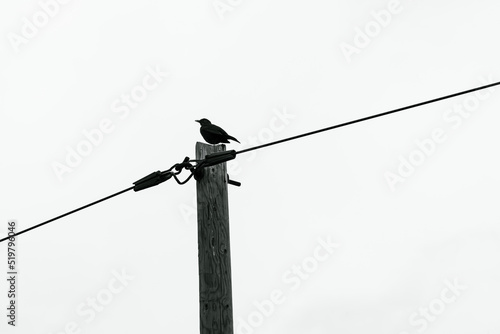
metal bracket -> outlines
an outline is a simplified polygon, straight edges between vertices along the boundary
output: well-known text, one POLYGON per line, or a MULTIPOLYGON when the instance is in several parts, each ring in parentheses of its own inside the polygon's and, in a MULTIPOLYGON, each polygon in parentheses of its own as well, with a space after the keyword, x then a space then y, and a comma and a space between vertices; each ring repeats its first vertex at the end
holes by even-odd
POLYGON ((239 187, 241 186, 241 183, 237 181, 231 180, 229 176, 229 174, 227 174, 227 178, 228 184, 239 187))

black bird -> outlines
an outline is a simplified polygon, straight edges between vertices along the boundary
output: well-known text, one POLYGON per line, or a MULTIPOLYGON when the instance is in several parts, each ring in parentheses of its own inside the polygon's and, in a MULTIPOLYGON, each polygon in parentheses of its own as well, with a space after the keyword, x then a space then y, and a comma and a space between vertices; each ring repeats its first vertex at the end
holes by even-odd
POLYGON ((201 124, 200 132, 205 141, 211 144, 229 143, 228 138, 239 143, 237 139, 231 136, 224 130, 218 126, 213 124, 207 119, 203 118, 195 121, 201 124))

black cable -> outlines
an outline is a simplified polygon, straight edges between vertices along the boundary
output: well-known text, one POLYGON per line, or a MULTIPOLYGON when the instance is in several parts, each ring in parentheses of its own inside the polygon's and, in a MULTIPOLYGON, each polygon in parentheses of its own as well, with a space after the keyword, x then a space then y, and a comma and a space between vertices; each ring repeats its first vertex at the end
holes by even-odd
POLYGON ((192 171, 191 169, 191 173, 184 181, 180 181, 177 176, 177 174, 173 174, 174 178, 179 185, 183 185, 187 183, 194 175, 193 169, 192 171))
POLYGON ((403 107, 385 112, 365 117, 347 122, 335 125, 321 129, 302 134, 279 140, 261 145, 241 150, 236 152, 236 154, 240 154, 259 149, 270 146, 304 137, 326 131, 342 127, 364 121, 388 115, 394 113, 432 103, 462 95, 495 86, 500 84, 500 82, 497 82, 490 84, 448 95, 426 101, 403 107))
POLYGON ((134 189, 134 186, 128 188, 111 195, 98 200, 94 202, 88 204, 81 207, 68 212, 56 217, 26 229, 4 238, 0 239, 0 243, 12 237, 14 237, 35 229, 42 226, 47 224, 64 217, 94 205, 131 190, 134 189))
POLYGON ((176 175, 180 174, 183 169, 188 169, 192 172, 193 167, 190 163, 191 161, 187 156, 182 163, 175 164, 169 169, 163 172, 158 171, 154 172, 139 180, 133 183, 135 185, 128 188, 78 208, 41 223, 1 239, 0 238, 0 243, 14 237, 35 229, 59 219, 109 199, 131 190, 140 191, 157 185, 167 180, 172 176, 174 176, 177 182, 182 185, 188 182, 193 175, 192 173, 184 182, 180 182, 176 176, 176 175), (173 168, 177 171, 172 172, 173 168))
MULTIPOLYGON (((490 84, 448 95, 392 110, 343 123, 287 138, 242 150, 237 152, 233 151, 230 155, 226 152, 224 157, 220 158, 221 162, 234 159, 236 155, 285 142, 297 139, 330 130, 342 127, 364 121, 384 116, 417 107, 432 103, 481 90, 495 86, 500 85, 500 82, 495 82, 490 84)), ((189 162, 195 162, 199 163, 196 169, 204 167, 205 160, 190 160, 187 156, 182 163, 176 164, 163 173, 167 173, 176 167, 177 173, 171 173, 179 184, 184 184, 191 179, 194 174, 193 167, 189 162), (176 176, 183 168, 191 170, 191 174, 186 180, 181 182, 176 176)), ((64 217, 89 207, 136 188, 136 186, 133 186, 126 189, 71 211, 14 234, 1 239, 0 238, 0 243, 9 239, 9 238, 17 236, 47 224, 64 217)), ((136 181, 139 182, 145 178, 136 181)), ((158 184, 157 181, 154 185, 158 184)), ((155 177, 157 173, 153 175, 155 177)))

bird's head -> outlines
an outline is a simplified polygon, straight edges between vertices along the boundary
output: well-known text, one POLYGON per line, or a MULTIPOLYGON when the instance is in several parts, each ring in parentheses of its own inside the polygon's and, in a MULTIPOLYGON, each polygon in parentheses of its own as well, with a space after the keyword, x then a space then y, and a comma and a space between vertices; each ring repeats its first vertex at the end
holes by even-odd
POLYGON ((204 118, 203 118, 199 120, 194 120, 199 123, 200 123, 201 126, 208 125, 212 124, 211 123, 208 119, 204 118))

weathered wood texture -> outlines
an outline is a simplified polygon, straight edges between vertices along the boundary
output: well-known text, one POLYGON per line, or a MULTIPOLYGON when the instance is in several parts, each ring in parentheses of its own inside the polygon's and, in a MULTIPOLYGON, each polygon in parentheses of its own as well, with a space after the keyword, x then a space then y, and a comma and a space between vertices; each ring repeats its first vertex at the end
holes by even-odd
MULTIPOLYGON (((229 216, 228 210, 227 175, 226 162, 218 165, 205 168, 205 177, 197 182, 198 243, 200 307, 200 334, 233 334, 233 319, 230 249, 229 216)), ((214 146, 198 142, 196 146, 196 159, 202 159, 208 154, 225 151, 225 145, 214 146)))

